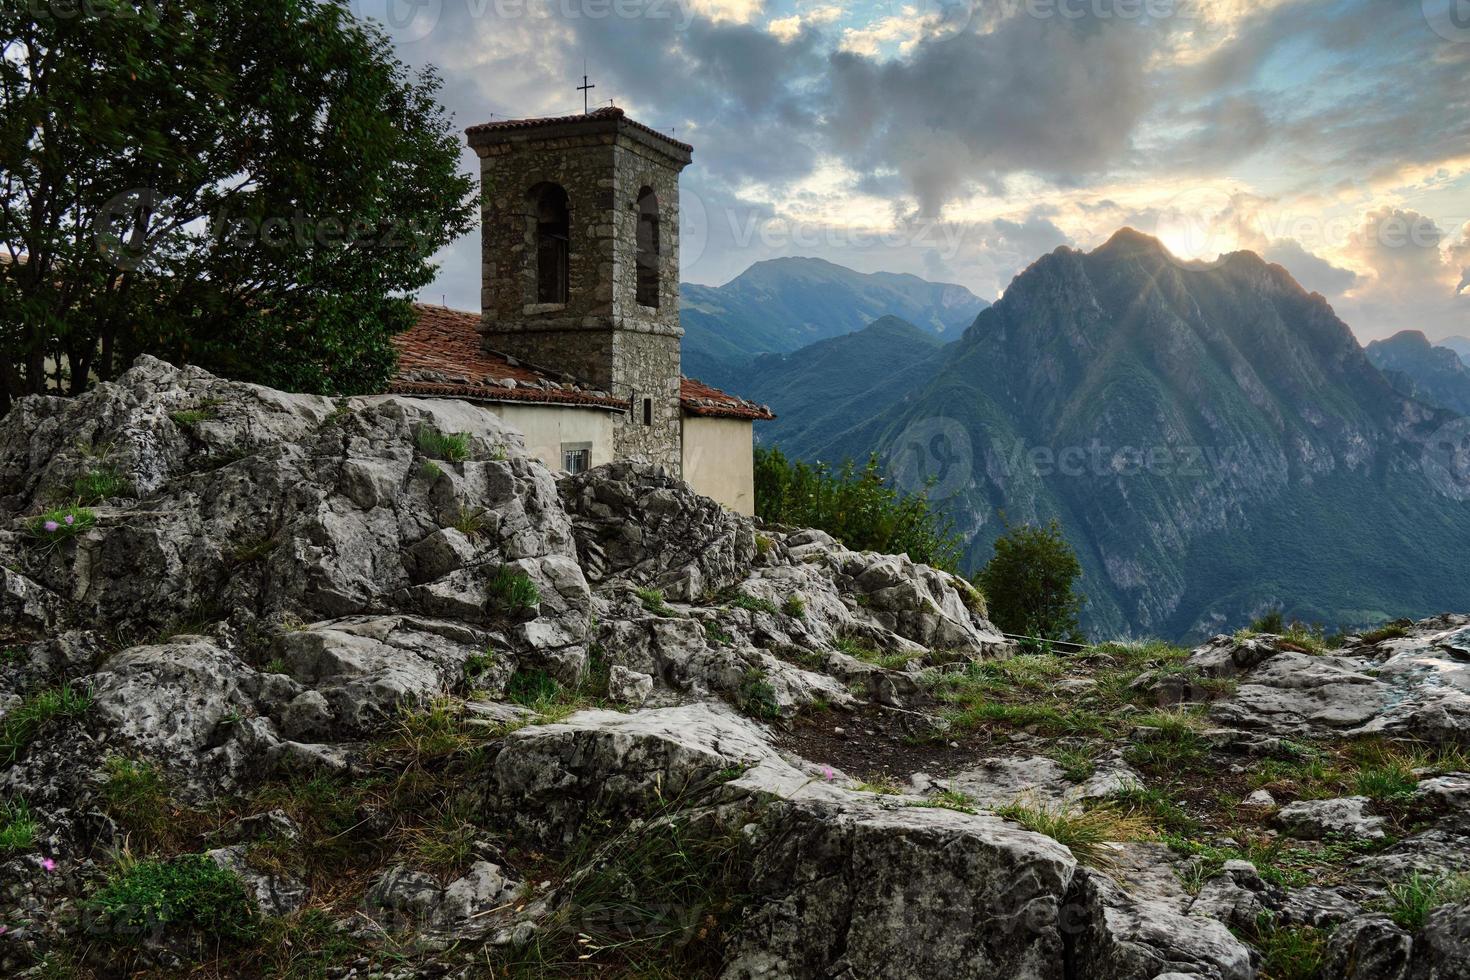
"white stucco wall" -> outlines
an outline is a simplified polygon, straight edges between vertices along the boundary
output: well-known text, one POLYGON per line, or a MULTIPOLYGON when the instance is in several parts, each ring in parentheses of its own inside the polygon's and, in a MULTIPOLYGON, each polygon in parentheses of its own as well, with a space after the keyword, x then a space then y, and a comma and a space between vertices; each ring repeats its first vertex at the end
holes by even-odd
POLYGON ((612 462, 613 434, 613 413, 599 409, 533 404, 492 403, 487 406, 507 423, 523 434, 528 451, 541 460, 555 473, 562 473, 562 445, 572 443, 591 443, 590 467, 612 462))
POLYGON ((683 420, 682 458, 684 480, 698 492, 741 514, 754 515, 753 467, 753 422, 744 419, 712 418, 686 415, 683 420))

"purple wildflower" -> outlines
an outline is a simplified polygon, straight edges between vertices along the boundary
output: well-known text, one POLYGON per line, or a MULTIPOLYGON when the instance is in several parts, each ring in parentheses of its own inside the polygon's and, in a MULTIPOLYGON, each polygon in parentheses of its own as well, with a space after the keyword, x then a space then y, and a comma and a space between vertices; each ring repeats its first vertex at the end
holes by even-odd
POLYGON ((67 514, 64 519, 65 524, 69 525, 73 525, 75 522, 75 516, 72 514, 67 514))
POLYGON ((835 779, 836 774, 832 767, 824 765, 821 770, 823 778, 828 781, 835 779))
POLYGON ((42 860, 41 864, 44 869, 49 872, 54 872, 57 867, 57 863, 51 858, 47 857, 42 860))
POLYGON ((59 528, 59 524, 54 520, 46 520, 43 524, 44 530, 49 533, 57 531, 59 528))

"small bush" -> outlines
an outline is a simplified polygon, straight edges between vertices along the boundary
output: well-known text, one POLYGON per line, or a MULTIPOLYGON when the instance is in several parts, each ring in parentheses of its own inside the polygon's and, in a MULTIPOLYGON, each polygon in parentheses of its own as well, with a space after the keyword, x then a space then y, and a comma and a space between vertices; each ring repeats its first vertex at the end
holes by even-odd
POLYGON ((93 470, 75 479, 72 488, 72 495, 80 505, 94 504, 115 497, 127 497, 133 495, 133 486, 130 480, 110 467, 106 467, 93 470))
POLYGON ((755 538, 756 554, 758 558, 763 558, 768 555, 773 546, 772 540, 765 535, 757 534, 755 538))
POLYGON ((1387 888, 1387 898, 1383 908, 1399 926, 1411 931, 1421 929, 1429 913, 1440 906, 1470 900, 1470 875, 1427 875, 1415 872, 1406 879, 1387 888))
POLYGON ((426 480, 430 482, 436 481, 443 473, 442 468, 433 461, 427 459, 422 461, 419 468, 419 475, 426 480))
POLYGON ((28 851, 34 846, 38 825, 32 817, 24 801, 18 799, 11 802, 0 802, 0 857, 6 857, 28 851))
POLYGON ((975 582, 982 590, 988 602, 990 617, 1004 632, 1047 640, 1084 642, 1078 620, 1085 598, 1073 590, 1082 571, 1075 552, 1065 538, 1058 522, 1054 520, 1045 526, 1029 525, 1008 526, 995 543, 993 556, 976 576, 975 582))
POLYGON ((0 666, 21 663, 27 656, 26 647, 14 646, 0 648, 0 666))
POLYGON ((1108 804, 1100 805, 1087 809, 1042 805, 1026 801, 1016 801, 994 811, 1000 816, 1020 824, 1027 829, 1044 835, 1069 848, 1078 860, 1093 867, 1104 866, 1108 863, 1107 843, 1140 840, 1152 835, 1152 828, 1143 818, 1108 804))
POLYGON ((526 573, 516 571, 508 566, 500 566, 488 582, 487 589, 493 603, 506 612, 516 614, 535 610, 540 601, 539 589, 526 573))
POLYGON ((86 712, 92 702, 90 692, 73 688, 64 683, 58 687, 41 691, 27 698, 0 719, 0 766, 12 765, 47 724, 53 720, 77 717, 86 712))
POLYGON ((782 606, 782 611, 790 617, 799 619, 804 618, 806 610, 806 603, 804 599, 797 595, 792 595, 785 600, 782 606))
POLYGON ((117 943, 132 944, 158 931, 167 935, 190 934, 202 941, 246 942, 255 935, 257 926, 249 898, 238 876, 203 854, 191 854, 168 861, 143 861, 123 866, 108 878, 104 886, 86 903, 109 927, 104 934, 117 943))
POLYGON ((781 712, 775 688, 768 682, 766 672, 758 668, 750 668, 745 673, 739 691, 741 709, 753 717, 770 720, 778 718, 781 712))
POLYGON ((416 435, 416 443, 420 451, 428 457, 454 463, 463 462, 470 458, 469 441, 468 435, 463 433, 443 433, 425 425, 419 429, 416 435))
POLYGON ((733 643, 733 636, 725 630, 714 620, 707 620, 704 624, 704 630, 706 638, 709 642, 716 645, 727 646, 733 643))
POLYGON ((77 506, 72 506, 49 511, 30 520, 26 525, 27 533, 35 539, 46 542, 58 542, 74 536, 94 526, 96 522, 96 516, 91 510, 77 506))

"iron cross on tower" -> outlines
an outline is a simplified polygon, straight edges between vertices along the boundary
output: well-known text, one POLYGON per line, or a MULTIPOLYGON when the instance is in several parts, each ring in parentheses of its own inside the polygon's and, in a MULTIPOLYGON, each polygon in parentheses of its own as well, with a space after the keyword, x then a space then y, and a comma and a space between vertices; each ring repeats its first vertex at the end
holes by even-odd
POLYGON ((584 94, 584 114, 588 114, 588 91, 596 87, 595 84, 589 84, 588 77, 585 73, 583 79, 583 84, 577 88, 584 94))

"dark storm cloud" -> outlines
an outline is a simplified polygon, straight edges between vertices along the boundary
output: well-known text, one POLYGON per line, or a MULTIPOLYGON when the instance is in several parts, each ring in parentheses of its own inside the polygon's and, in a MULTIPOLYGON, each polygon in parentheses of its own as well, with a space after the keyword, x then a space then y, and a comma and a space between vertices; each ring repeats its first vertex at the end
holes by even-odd
POLYGON ((990 34, 967 33, 917 45, 911 55, 888 61, 844 51, 831 57, 831 102, 824 129, 829 143, 861 171, 890 169, 905 176, 924 214, 932 214, 973 183, 995 188, 1006 175, 1027 170, 1064 183, 1105 170, 1128 152, 1133 129, 1148 108, 1144 64, 1155 39, 1150 28, 1134 23, 1017 16, 1001 23, 990 34))

